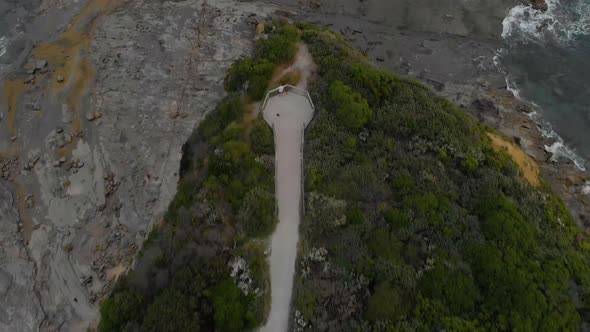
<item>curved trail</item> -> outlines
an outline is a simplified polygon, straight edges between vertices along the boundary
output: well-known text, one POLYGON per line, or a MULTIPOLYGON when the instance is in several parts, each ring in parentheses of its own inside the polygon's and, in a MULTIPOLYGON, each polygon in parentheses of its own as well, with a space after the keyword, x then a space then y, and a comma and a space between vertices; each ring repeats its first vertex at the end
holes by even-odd
MULTIPOLYGON (((271 287, 271 311, 266 325, 262 327, 260 331, 276 332, 287 331, 288 327, 297 249, 299 224, 301 219, 302 167, 304 130, 313 117, 314 111, 305 91, 290 91, 269 98, 263 112, 264 118, 273 128, 275 145, 276 193, 279 223, 272 237, 270 263, 271 287)), ((297 55, 295 63, 291 68, 301 71, 303 80, 299 86, 304 88, 313 70, 311 58, 306 47, 302 45, 297 55)))

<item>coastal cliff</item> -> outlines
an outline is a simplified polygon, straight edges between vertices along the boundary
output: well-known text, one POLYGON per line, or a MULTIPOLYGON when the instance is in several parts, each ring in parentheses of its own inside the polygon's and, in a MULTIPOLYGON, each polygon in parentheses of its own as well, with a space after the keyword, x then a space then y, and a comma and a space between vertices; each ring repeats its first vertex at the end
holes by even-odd
MULTIPOLYGON (((3 222, 0 258, 0 329, 13 330, 74 331, 97 325, 99 303, 109 295, 118 277, 128 271, 151 228, 165 219, 165 213, 178 191, 182 148, 195 128, 225 95, 223 84, 225 73, 233 62, 251 53, 255 45, 255 27, 269 18, 308 22, 332 29, 376 67, 387 69, 403 77, 419 80, 482 123, 498 130, 512 147, 520 148, 538 167, 541 178, 566 201, 575 222, 584 229, 590 224, 590 200, 583 187, 590 176, 566 160, 554 160, 545 145, 551 145, 530 117, 533 106, 516 98, 507 89, 505 78, 494 63, 494 56, 501 46, 501 23, 509 8, 522 2, 515 0, 496 0, 473 6, 429 0, 410 5, 402 1, 293 1, 289 0, 240 2, 219 0, 175 2, 125 1, 1 1, 3 26, 14 27, 13 31, 1 31, 8 48, 0 63, 2 102, 0 125, 0 214, 3 222)), ((544 1, 531 1, 531 5, 540 10, 548 8, 544 1)))

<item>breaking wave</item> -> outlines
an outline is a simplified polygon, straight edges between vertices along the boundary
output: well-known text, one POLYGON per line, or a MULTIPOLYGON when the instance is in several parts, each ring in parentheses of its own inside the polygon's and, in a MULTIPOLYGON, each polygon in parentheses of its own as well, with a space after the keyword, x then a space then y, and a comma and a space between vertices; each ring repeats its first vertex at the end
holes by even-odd
MULTIPOLYGON (((508 15, 503 21, 503 27, 502 36, 507 43, 507 48, 499 49, 493 63, 501 64, 501 59, 510 52, 519 52, 518 46, 532 42, 541 45, 553 44, 563 48, 571 47, 579 37, 590 33, 590 0, 569 0, 566 6, 562 5, 559 0, 547 0, 548 10, 543 12, 526 5, 519 5, 511 9, 508 15)), ((545 147, 546 151, 553 153, 551 159, 556 161, 561 158, 569 159, 581 170, 585 171, 586 161, 577 154, 575 150, 565 144, 563 139, 553 129, 550 123, 543 118, 539 112, 533 112, 529 116, 536 122, 544 137, 553 140, 552 144, 545 147)), ((500 69, 506 77, 506 87, 517 99, 524 100, 516 83, 504 69, 500 69)), ((532 101, 526 100, 537 109, 541 108, 532 101)))
POLYGON ((6 53, 8 49, 7 48, 7 42, 6 37, 2 36, 0 38, 0 57, 1 57, 6 53))
MULTIPOLYGON (((576 151, 565 144, 563 138, 558 135, 553 129, 550 123, 544 119, 537 111, 528 114, 529 116, 537 125, 543 137, 550 139, 555 140, 550 146, 545 145, 545 151, 552 153, 550 160, 557 161, 562 158, 570 160, 575 164, 578 169, 585 171, 586 169, 585 165, 586 161, 576 153, 576 151)), ((514 96, 516 98, 524 101, 515 83, 510 80, 509 75, 506 75, 506 87, 514 96)), ((531 104, 536 108, 539 107, 534 102, 526 101, 531 104)))
POLYGON ((548 11, 544 12, 535 9, 530 6, 522 5, 517 6, 511 9, 508 15, 502 23, 503 27, 502 37, 506 38, 510 37, 523 42, 531 41, 544 43, 551 40, 564 44, 574 41, 578 36, 590 33, 590 1, 586 0, 572 0, 568 2, 567 6, 562 6, 559 0, 546 0, 548 7, 548 11))

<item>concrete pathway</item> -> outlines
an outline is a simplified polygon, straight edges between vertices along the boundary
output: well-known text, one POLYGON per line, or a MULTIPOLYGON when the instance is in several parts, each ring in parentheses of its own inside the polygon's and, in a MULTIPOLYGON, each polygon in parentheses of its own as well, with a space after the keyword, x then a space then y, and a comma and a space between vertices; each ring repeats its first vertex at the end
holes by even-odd
POLYGON ((301 218, 302 168, 302 147, 304 136, 304 129, 309 123, 313 116, 313 110, 307 96, 290 91, 281 95, 277 95, 268 99, 263 115, 266 121, 273 127, 275 144, 276 196, 278 203, 278 212, 279 222, 272 238, 270 262, 271 288, 271 311, 266 325, 262 327, 259 331, 272 332, 278 332, 287 331, 288 327, 298 241, 299 237, 298 230, 301 218))

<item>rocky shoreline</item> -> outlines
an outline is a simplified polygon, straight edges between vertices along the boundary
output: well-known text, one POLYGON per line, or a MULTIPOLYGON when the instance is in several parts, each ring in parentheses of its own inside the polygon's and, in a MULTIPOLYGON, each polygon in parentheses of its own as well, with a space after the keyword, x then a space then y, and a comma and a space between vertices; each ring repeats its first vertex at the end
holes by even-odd
MULTIPOLYGON (((421 31, 408 31, 385 25, 385 21, 369 15, 343 16, 339 10, 328 9, 324 12, 317 2, 309 2, 307 11, 290 13, 293 18, 311 22, 328 27, 340 32, 344 39, 363 52, 376 66, 387 69, 404 76, 418 79, 431 87, 440 95, 449 99, 481 123, 497 130, 521 148, 540 167, 542 179, 564 199, 578 225, 584 229, 590 228, 590 196, 586 191, 590 176, 590 172, 578 169, 572 161, 567 159, 554 160, 548 148, 556 141, 544 136, 531 114, 536 111, 533 105, 516 97, 507 87, 505 75, 495 62, 495 56, 504 43, 501 37, 501 21, 510 7, 523 3, 518 1, 497 1, 494 6, 504 8, 503 14, 490 20, 496 23, 488 30, 483 28, 490 26, 489 22, 470 28, 469 21, 456 23, 460 18, 459 9, 451 10, 443 18, 452 22, 441 29, 434 18, 432 25, 423 25, 421 31)), ((547 10, 547 5, 544 0, 532 0, 530 5, 540 10, 547 10)), ((359 13, 377 12, 377 10, 360 6, 359 13)), ((412 25, 420 23, 407 20, 406 25, 412 25)), ((334 6, 338 2, 327 2, 334 6)))
POLYGON ((532 105, 515 97, 512 93, 497 89, 491 89, 481 93, 469 111, 480 122, 496 129, 517 144, 540 168, 542 179, 556 192, 564 199, 578 225, 586 230, 590 225, 590 195, 584 191, 590 177, 590 172, 581 170, 571 160, 562 158, 555 160, 549 148, 556 140, 544 137, 539 127, 531 115, 535 110, 532 105))
MULTIPOLYGON (((203 0, 157 2, 130 0, 118 6, 111 0, 45 1, 6 5, 6 24, 23 21, 23 33, 14 39, 9 61, 0 65, 2 104, 0 123, 0 313, 0 330, 21 331, 77 331, 93 325, 98 316, 97 301, 110 290, 114 279, 129 268, 133 256, 153 224, 159 222, 176 189, 182 147, 198 121, 223 97, 223 75, 231 63, 252 50, 256 24, 271 16, 314 23, 334 29, 376 65, 408 77, 417 78, 457 104, 481 122, 512 138, 539 166, 546 182, 564 198, 580 227, 590 226, 590 196, 582 191, 590 175, 566 161, 553 162, 544 147, 553 143, 544 138, 529 114, 534 110, 507 90, 504 77, 493 62, 501 43, 501 23, 508 9, 521 2, 517 0, 493 0, 477 9, 458 4, 449 6, 434 0, 422 0, 414 6, 391 1, 369 2, 354 0, 257 1, 203 0), (60 35, 69 47, 55 50, 60 35), (65 51, 67 59, 55 55, 65 51)), ((533 1, 542 10, 544 1, 533 1)))

